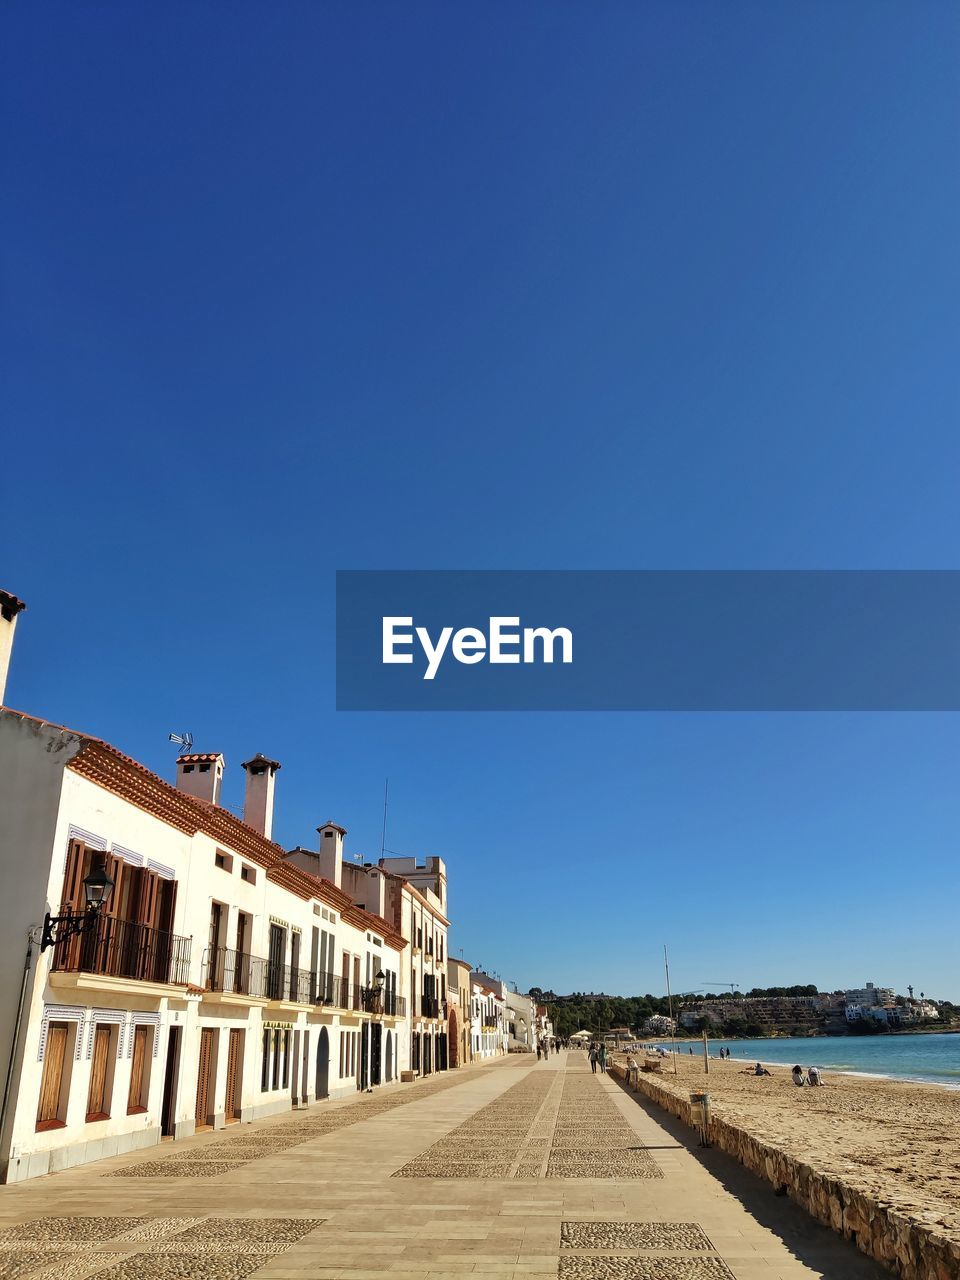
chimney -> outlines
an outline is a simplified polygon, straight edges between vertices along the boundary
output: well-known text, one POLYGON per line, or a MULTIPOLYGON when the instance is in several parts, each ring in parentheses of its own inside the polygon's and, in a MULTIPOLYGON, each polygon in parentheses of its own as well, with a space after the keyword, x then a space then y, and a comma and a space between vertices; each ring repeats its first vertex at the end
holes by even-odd
POLYGON ((346 830, 333 822, 329 822, 317 828, 320 837, 319 858, 319 875, 335 884, 337 888, 342 888, 342 872, 343 846, 346 830))
POLYGON ((259 753, 241 765, 246 772, 246 780, 243 816, 243 821, 268 839, 272 838, 275 777, 281 766, 277 761, 269 759, 259 753))
POLYGON ((219 805, 222 780, 225 764, 223 753, 194 753, 181 755, 177 760, 177 788, 199 799, 215 805, 219 805))
POLYGON ((0 705, 4 702, 7 677, 9 669, 18 614, 26 608, 25 604, 15 596, 0 589, 0 705))

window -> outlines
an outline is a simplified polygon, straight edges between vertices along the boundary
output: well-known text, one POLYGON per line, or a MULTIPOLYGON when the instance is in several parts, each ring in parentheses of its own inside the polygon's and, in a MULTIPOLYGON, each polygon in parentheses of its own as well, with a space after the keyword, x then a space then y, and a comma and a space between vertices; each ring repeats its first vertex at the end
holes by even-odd
POLYGON ((232 874, 233 857, 222 850, 215 851, 215 866, 232 874))
POLYGON ((112 1090, 113 1044, 113 1028, 108 1024, 97 1024, 95 1028, 86 1114, 86 1122, 92 1122, 108 1119, 110 1114, 110 1094, 112 1090))
POLYGON ((289 1087, 291 1033, 289 1029, 283 1032, 283 1054, 282 1085, 284 1089, 289 1087))
POLYGON ((256 884, 256 869, 247 864, 241 864, 240 876, 243 881, 250 884, 256 884))
POLYGON ((38 1131, 64 1127, 66 1119, 66 1105, 69 1088, 69 1074, 67 1049, 69 1036, 69 1025, 65 1022, 53 1021, 48 1024, 36 1127, 38 1131))
POLYGON ((268 1029, 264 1029, 262 1035, 262 1057, 261 1080, 261 1091, 267 1091, 269 1086, 270 1074, 270 1065, 271 1031, 268 1029))
POLYGON ((146 1025, 136 1025, 133 1030, 133 1039, 130 1082, 128 1091, 127 1114, 143 1113, 147 1110, 150 1059, 149 1050, 152 1043, 153 1028, 146 1025))
POLYGON ((273 1061, 271 1081, 271 1086, 274 1091, 279 1088, 281 1061, 281 1032, 278 1028, 273 1031, 273 1061))
POLYGON ((284 996, 283 988, 284 968, 284 963, 286 952, 286 929, 271 922, 269 934, 268 969, 268 998, 272 1000, 281 1000, 284 996))

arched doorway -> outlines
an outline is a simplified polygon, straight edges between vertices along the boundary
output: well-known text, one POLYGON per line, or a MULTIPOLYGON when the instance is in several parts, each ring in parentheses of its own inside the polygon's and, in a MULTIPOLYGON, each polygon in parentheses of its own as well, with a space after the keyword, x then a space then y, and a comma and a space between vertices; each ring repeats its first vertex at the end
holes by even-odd
POLYGON ((316 1099, 329 1097, 329 1038, 327 1028, 321 1026, 318 1043, 316 1067, 316 1099))
POLYGON ((458 1021, 456 1011, 451 1008, 449 1016, 448 1027, 449 1059, 449 1064, 451 1068, 455 1068, 460 1065, 458 1021))
POLYGON ((385 1073, 385 1081, 390 1082, 393 1078, 393 1058, 392 1033, 389 1029, 386 1033, 386 1043, 384 1067, 385 1073))

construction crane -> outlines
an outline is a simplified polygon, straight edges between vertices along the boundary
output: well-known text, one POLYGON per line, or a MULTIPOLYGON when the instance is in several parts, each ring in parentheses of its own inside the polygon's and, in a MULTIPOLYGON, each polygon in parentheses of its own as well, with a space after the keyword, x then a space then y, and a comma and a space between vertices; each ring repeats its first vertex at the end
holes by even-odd
POLYGON ((739 983, 731 982, 710 982, 704 984, 703 990, 710 988, 723 987, 727 987, 730 989, 731 993, 739 989, 739 983))

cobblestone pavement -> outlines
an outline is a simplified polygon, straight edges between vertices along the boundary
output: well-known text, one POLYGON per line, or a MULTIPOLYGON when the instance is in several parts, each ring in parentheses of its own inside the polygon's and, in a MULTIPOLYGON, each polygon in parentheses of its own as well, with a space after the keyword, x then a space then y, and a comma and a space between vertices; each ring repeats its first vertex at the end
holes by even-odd
POLYGON ((179 1277, 200 1280, 315 1280, 476 1276, 476 1280, 543 1276, 572 1280, 875 1280, 887 1275, 719 1152, 700 1152, 670 1121, 662 1123, 609 1079, 588 1072, 582 1053, 569 1053, 540 1062, 528 1057, 508 1059, 222 1131, 0 1189, 0 1280, 143 1280, 179 1277))

